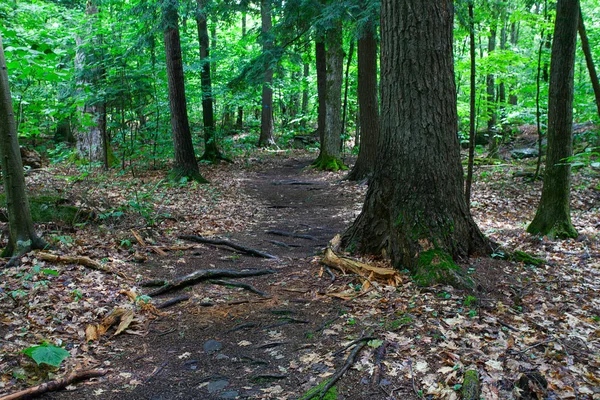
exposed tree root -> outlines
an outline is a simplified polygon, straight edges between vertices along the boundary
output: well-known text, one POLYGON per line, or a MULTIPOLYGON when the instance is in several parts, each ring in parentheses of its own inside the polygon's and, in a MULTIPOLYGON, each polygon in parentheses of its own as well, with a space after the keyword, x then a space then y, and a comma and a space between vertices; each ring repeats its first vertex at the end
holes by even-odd
POLYGON ((278 230, 267 230, 266 233, 280 236, 289 237, 301 238, 309 240, 317 240, 315 236, 303 234, 297 234, 297 233, 278 230))
POLYGON ((221 245, 226 246, 247 254, 270 259, 278 259, 278 257, 258 250, 241 245, 235 243, 227 240, 221 239, 213 239, 195 235, 180 235, 178 238, 204 244, 221 245))
POLYGON ((265 297, 269 296, 265 293, 248 284, 230 281, 218 280, 209 280, 208 283, 219 285, 235 287, 239 287, 264 297, 265 297))
MULTIPOLYGON (((177 289, 193 285, 200 282, 215 278, 240 278, 245 277, 258 276, 275 273, 275 271, 271 270, 241 271, 223 270, 216 269, 218 270, 198 270, 187 275, 176 278, 170 281, 167 280, 163 281, 163 285, 159 288, 149 293, 149 296, 154 296, 177 289)), ((156 286, 159 281, 156 280, 148 282, 152 284, 143 284, 140 286, 156 286)))
POLYGON ((77 371, 74 371, 68 375, 66 377, 48 382, 23 390, 0 398, 0 400, 15 400, 33 397, 52 391, 58 391, 75 382, 105 375, 108 372, 105 370, 81 370, 77 371))
POLYGON ((88 257, 84 256, 60 256, 49 253, 43 252, 38 252, 35 256, 39 259, 45 261, 60 263, 70 264, 70 263, 84 266, 93 269, 113 274, 121 275, 109 267, 98 262, 88 257))
POLYGON ((180 296, 164 302, 156 306, 157 309, 162 309, 170 307, 179 303, 182 302, 186 301, 190 299, 190 296, 180 296))

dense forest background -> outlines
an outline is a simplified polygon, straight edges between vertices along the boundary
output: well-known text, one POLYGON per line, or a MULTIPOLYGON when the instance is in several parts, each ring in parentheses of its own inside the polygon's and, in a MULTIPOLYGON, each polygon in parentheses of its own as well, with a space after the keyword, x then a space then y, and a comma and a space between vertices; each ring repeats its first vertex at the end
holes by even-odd
MULTIPOLYGON (((152 2, 70 1, 7 1, 1 5, 2 32, 21 142, 37 148, 54 160, 70 157, 68 143, 72 136, 97 124, 93 113, 81 111, 86 107, 104 106, 110 167, 127 168, 134 164, 160 166, 173 155, 163 34, 164 25, 160 5, 152 2), (49 138, 60 139, 55 145, 49 138), (82 58, 78 66, 77 53, 82 58)), ((261 31, 260 4, 253 2, 206 1, 202 2, 181 2, 178 8, 188 113, 197 154, 203 154, 202 95, 200 47, 196 17, 201 5, 207 16, 216 141, 225 154, 233 157, 258 144, 261 122, 261 95, 265 65, 272 69, 272 111, 277 142, 282 147, 290 145, 296 135, 307 136, 316 130, 318 101, 315 65, 315 41, 320 32, 339 22, 343 24, 344 77, 347 81, 347 102, 343 127, 344 152, 359 151, 353 145, 361 130, 358 121, 356 40, 363 35, 365 23, 378 20, 376 2, 337 2, 330 4, 303 1, 271 2, 273 26, 267 33, 261 31), (267 49, 263 46, 265 39, 273 43, 267 49)), ((526 1, 481 1, 474 3, 477 75, 476 128, 496 135, 496 140, 508 140, 520 124, 536 124, 538 99, 542 132, 545 128, 550 54, 554 13, 553 3, 526 1)), ((463 142, 468 142, 469 120, 469 38, 467 2, 457 2, 454 42, 459 118, 459 134, 463 142)), ((579 45, 576 58, 574 112, 576 123, 597 121, 598 113, 584 55, 579 45)), ((600 60, 599 33, 600 9, 594 2, 582 2, 581 7, 594 60, 600 60)))

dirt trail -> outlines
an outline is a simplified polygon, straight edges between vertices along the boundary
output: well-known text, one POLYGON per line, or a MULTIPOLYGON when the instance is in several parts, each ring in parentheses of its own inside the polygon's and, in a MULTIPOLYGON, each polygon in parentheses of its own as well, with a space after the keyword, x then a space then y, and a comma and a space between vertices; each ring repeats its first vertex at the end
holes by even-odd
MULTIPOLYGON (((262 171, 250 173, 244 190, 264 206, 262 215, 255 215, 256 223, 247 231, 230 235, 228 239, 278 256, 280 260, 266 260, 237 254, 225 248, 206 246, 200 250, 186 252, 176 259, 157 261, 153 267, 146 266, 145 276, 150 279, 175 277, 200 269, 217 268, 237 270, 248 268, 270 268, 276 270, 276 274, 238 280, 252 285, 270 296, 265 298, 241 289, 202 284, 160 297, 166 299, 185 293, 192 296, 192 301, 168 309, 169 315, 152 322, 147 337, 120 336, 115 339, 123 350, 109 359, 113 373, 102 382, 92 385, 79 385, 75 391, 50 394, 46 398, 74 399, 91 398, 116 399, 198 399, 295 398, 331 374, 345 362, 346 353, 339 356, 335 363, 305 362, 316 354, 323 354, 340 347, 339 337, 324 335, 323 331, 346 311, 342 302, 323 296, 329 284, 329 276, 318 277, 320 266, 312 260, 335 234, 343 230, 346 221, 352 217, 352 207, 359 191, 349 192, 335 177, 303 171, 309 162, 293 160, 262 171), (292 232, 304 237, 289 237, 272 234, 269 230, 292 232)), ((388 398, 379 388, 358 383, 360 372, 350 371, 342 378, 339 399, 388 398)), ((349 326, 344 337, 360 337, 363 328, 349 326)))

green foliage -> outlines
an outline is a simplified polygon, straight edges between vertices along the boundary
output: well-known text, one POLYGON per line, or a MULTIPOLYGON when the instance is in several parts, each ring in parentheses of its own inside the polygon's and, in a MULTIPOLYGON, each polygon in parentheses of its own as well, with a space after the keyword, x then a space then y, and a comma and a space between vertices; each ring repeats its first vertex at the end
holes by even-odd
POLYGON ((21 352, 34 360, 38 365, 43 364, 47 364, 51 366, 58 367, 66 358, 70 356, 70 353, 64 349, 44 342, 41 345, 28 347, 21 352))
POLYGON ((299 400, 307 400, 315 398, 320 398, 324 400, 336 400, 338 397, 338 393, 336 385, 331 388, 324 394, 320 393, 325 387, 328 384, 329 380, 325 380, 315 387, 311 389, 301 396, 299 400))

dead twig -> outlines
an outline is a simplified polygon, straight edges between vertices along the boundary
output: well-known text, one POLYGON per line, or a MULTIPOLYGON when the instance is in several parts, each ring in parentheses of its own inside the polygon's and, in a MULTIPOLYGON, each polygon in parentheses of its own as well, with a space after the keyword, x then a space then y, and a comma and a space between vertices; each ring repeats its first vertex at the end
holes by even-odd
POLYGON ((146 378, 145 383, 147 383, 151 380, 157 375, 161 373, 168 363, 168 361, 164 361, 160 366, 155 368, 153 372, 146 378))
POLYGON ((275 273, 275 271, 271 270, 242 271, 222 270, 216 269, 216 270, 210 269, 212 270, 199 270, 184 276, 176 278, 170 281, 165 281, 165 284, 161 287, 155 290, 148 295, 153 296, 173 290, 193 285, 199 282, 215 278, 238 278, 254 276, 258 276, 275 273))
POLYGON ((96 261, 88 257, 84 256, 60 256, 45 252, 37 252, 35 256, 39 259, 45 261, 68 264, 76 264, 80 265, 96 270, 119 275, 119 273, 115 272, 111 268, 96 261))
POLYGON ((106 370, 80 370, 78 371, 74 371, 65 377, 38 385, 6 396, 0 397, 0 400, 17 400, 37 396, 48 392, 60 390, 78 381, 85 380, 96 377, 104 376, 107 372, 106 370))
POLYGON ((270 259, 278 259, 278 257, 258 250, 241 245, 235 243, 227 240, 221 239, 213 239, 195 235, 180 235, 179 238, 182 239, 199 243, 215 245, 219 245, 226 246, 247 254, 270 259))
POLYGON ((345 346, 341 349, 331 354, 335 357, 342 353, 351 347, 357 344, 362 343, 367 343, 368 341, 377 339, 376 337, 370 336, 366 336, 355 340, 351 342, 345 346))
POLYGON ((416 385, 415 380, 414 374, 412 366, 412 360, 408 360, 412 384, 412 387, 414 392, 417 397, 421 398, 422 396, 417 389, 416 385))

